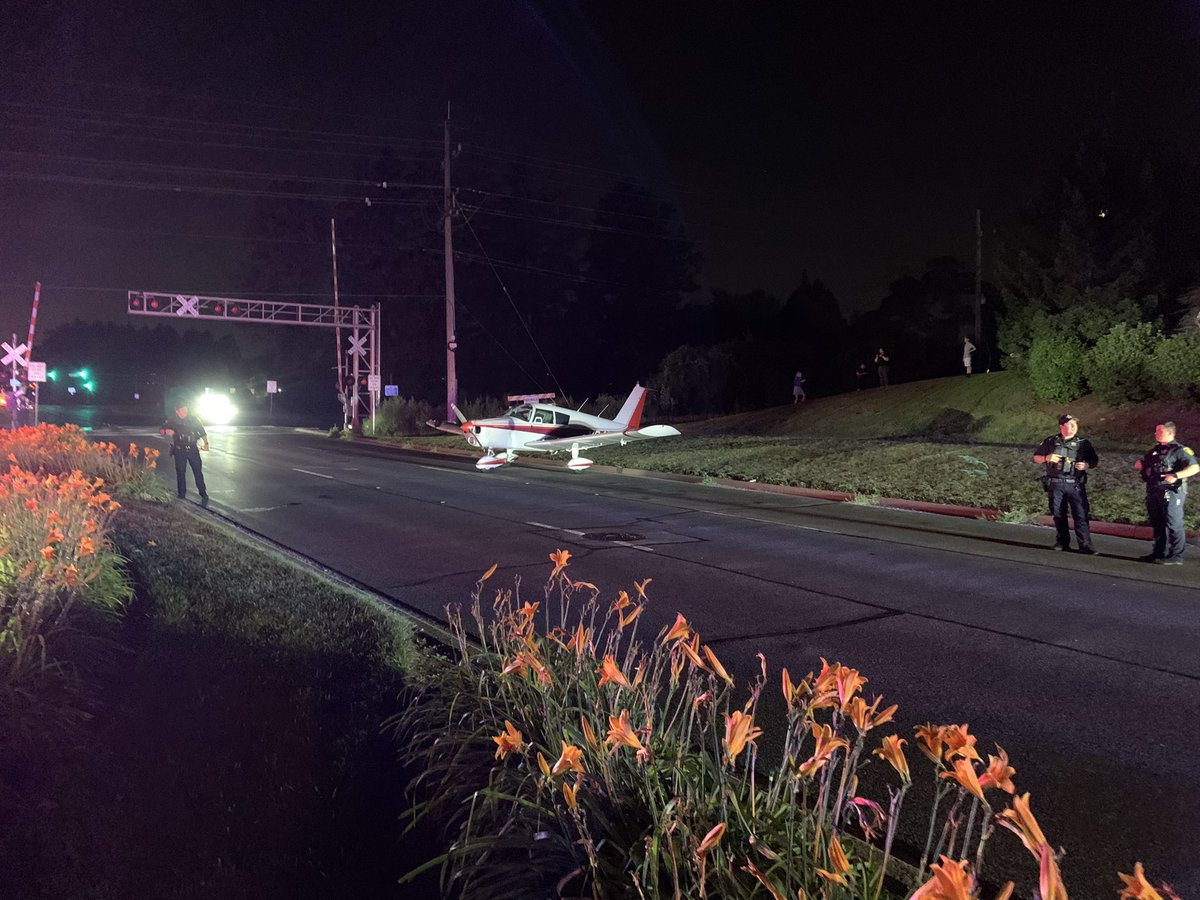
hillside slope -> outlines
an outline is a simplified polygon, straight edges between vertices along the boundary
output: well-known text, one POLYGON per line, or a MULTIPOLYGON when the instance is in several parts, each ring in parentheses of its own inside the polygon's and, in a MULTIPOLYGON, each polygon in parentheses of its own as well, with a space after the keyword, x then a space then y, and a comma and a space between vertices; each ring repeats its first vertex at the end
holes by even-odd
POLYGON ((688 436, 737 435, 838 439, 891 438, 952 439, 958 441, 1034 445, 1056 429, 1057 416, 1067 410, 1081 419, 1081 432, 1092 439, 1131 449, 1148 447, 1153 441, 1154 424, 1169 419, 1177 422, 1182 442, 1200 444, 1200 410, 1177 403, 1155 402, 1120 408, 1111 407, 1090 396, 1065 405, 1038 401, 1025 378, 1013 372, 995 372, 976 375, 920 381, 814 399, 798 406, 789 405, 691 423, 681 428, 688 436))

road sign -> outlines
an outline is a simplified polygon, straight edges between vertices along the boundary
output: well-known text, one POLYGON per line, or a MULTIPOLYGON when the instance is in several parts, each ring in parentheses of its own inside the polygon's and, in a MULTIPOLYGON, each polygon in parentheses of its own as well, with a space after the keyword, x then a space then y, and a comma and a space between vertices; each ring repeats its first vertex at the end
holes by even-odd
POLYGON ((377 395, 381 389, 381 376, 376 374, 368 375, 368 390, 377 395))
POLYGON ((0 361, 0 366, 19 365, 24 368, 27 364, 27 360, 23 357, 28 348, 27 344, 23 343, 14 346, 8 342, 0 342, 0 348, 6 353, 0 361))
POLYGON ((392 397, 399 396, 399 392, 398 385, 393 384, 384 385, 383 391, 384 397, 392 397))
POLYGON ((27 377, 30 382, 46 382, 46 363, 43 361, 29 361, 27 368, 27 377))
POLYGON ((267 380, 266 385, 266 390, 268 394, 274 394, 278 392, 278 384, 276 380, 267 380))

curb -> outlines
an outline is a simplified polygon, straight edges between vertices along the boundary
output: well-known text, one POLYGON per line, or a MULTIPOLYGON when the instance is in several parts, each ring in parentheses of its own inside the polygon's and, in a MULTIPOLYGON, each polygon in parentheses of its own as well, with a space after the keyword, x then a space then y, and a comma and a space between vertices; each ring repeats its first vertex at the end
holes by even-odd
MULTIPOLYGON (((615 475, 626 475, 686 483, 705 483, 733 489, 807 497, 837 502, 847 502, 855 499, 852 493, 785 485, 779 485, 724 478, 714 478, 615 466, 592 465, 593 470, 615 475)), ((982 508, 885 497, 875 499, 871 505, 886 508, 907 510, 954 517, 995 521, 1003 515, 1002 511, 991 508, 982 508)), ((1153 529, 1149 526, 1091 520, 1089 524, 1092 533, 1143 541, 1153 540, 1153 529)), ((478 455, 470 451, 413 444, 402 449, 474 459, 478 455)), ((546 468, 564 469, 560 462, 522 456, 520 462, 546 468)), ((1049 515, 1043 515, 1033 520, 1037 525, 1053 527, 1054 521, 1049 515)), ((1200 536, 1200 532, 1187 532, 1187 540, 1194 543, 1200 536)), ((373 438, 360 438, 382 445, 388 444, 373 438)))

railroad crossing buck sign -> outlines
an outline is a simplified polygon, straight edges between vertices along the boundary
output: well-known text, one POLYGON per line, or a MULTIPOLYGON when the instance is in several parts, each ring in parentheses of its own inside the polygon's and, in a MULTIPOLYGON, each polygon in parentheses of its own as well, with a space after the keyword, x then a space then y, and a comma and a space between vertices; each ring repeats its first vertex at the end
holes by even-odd
POLYGON ((374 416, 379 379, 379 331, 380 307, 339 306, 163 293, 144 291, 128 291, 127 314, 242 323, 251 323, 345 329, 347 333, 347 361, 353 360, 353 368, 349 373, 352 429, 360 431, 361 414, 374 416), (359 392, 359 376, 365 374, 375 387, 359 392))
POLYGON ((16 366, 27 367, 28 362, 25 356, 28 346, 26 343, 16 344, 16 339, 14 335, 12 344, 8 342, 0 342, 0 349, 4 350, 4 355, 0 360, 0 366, 12 366, 15 375, 16 366))

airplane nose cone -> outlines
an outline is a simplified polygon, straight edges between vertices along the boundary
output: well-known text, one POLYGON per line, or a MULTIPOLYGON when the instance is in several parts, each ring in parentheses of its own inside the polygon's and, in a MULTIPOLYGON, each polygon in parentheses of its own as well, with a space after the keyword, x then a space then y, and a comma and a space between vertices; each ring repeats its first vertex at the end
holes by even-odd
POLYGON ((461 431, 465 434, 470 434, 474 432, 475 426, 473 421, 465 421, 460 426, 461 431))

